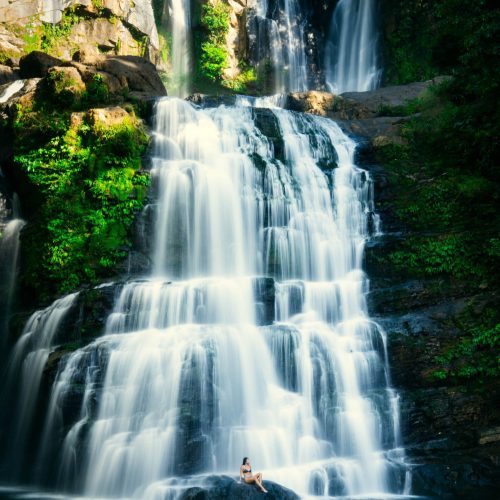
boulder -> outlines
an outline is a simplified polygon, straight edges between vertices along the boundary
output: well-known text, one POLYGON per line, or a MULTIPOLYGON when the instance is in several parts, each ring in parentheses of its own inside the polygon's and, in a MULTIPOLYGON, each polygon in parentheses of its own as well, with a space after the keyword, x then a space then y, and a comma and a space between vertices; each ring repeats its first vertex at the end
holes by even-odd
POLYGON ((32 51, 20 59, 20 74, 23 79, 34 78, 41 78, 47 75, 49 69, 55 66, 63 66, 63 61, 48 54, 40 51, 32 51))
POLYGON ((97 65, 97 69, 113 76, 119 81, 121 85, 125 86, 131 91, 141 92, 153 96, 162 96, 166 95, 166 90, 158 74, 154 65, 143 58, 136 56, 110 56, 101 60, 97 65))
POLYGON ((292 491, 274 482, 264 480, 263 485, 268 490, 268 494, 263 494, 257 486, 238 482, 234 479, 228 476, 209 476, 203 481, 203 485, 188 488, 179 498, 181 500, 255 500, 265 498, 268 500, 298 500, 300 497, 292 491))
POLYGON ((316 115, 325 116, 330 112, 335 111, 335 104, 336 96, 328 92, 316 91, 309 91, 307 92, 301 92, 291 93, 286 96, 285 108, 290 110, 314 114, 316 115))
POLYGON ((125 120, 130 118, 130 115, 123 108, 116 106, 112 107, 90 109, 87 114, 89 121, 93 126, 101 127, 108 127, 116 125, 122 124, 125 120))
POLYGON ((84 50, 88 52, 116 54, 121 55, 140 55, 144 52, 142 41, 133 36, 130 30, 119 18, 112 19, 100 18, 82 19, 72 27, 69 36, 57 42, 57 46, 52 47, 51 52, 54 55, 66 59, 70 59, 75 50, 79 51, 84 50))
MULTIPOLYGON (((4 26, 0 23, 0 54, 2 57, 2 63, 12 66, 18 65, 20 57, 23 55, 26 42, 21 38, 12 33, 4 26)), ((2 14, 4 13, 0 10, 2 14)))
POLYGON ((73 67, 53 66, 47 72, 49 85, 53 85, 51 90, 57 92, 61 89, 57 89, 58 83, 64 86, 64 90, 72 94, 78 94, 83 92, 86 88, 81 76, 77 69, 73 67))
POLYGON ((42 0, 34 1, 20 0, 0 1, 0 15, 3 26, 0 26, 0 60, 3 64, 9 58, 15 65, 24 52, 26 45, 25 34, 31 34, 34 40, 39 41, 41 21, 57 25, 70 8, 77 9, 78 17, 67 34, 59 38, 48 50, 52 55, 68 59, 75 50, 83 46, 98 47, 104 52, 119 54, 143 55, 153 61, 161 63, 159 38, 154 17, 152 0, 137 0, 133 1, 113 0, 42 0), (29 19, 29 28, 25 27, 29 19))
POLYGON ((15 70, 8 66, 0 64, 0 85, 2 85, 13 81, 19 79, 20 76, 18 71, 15 70))
MULTIPOLYGON (((412 83, 406 85, 383 87, 373 91, 359 92, 348 92, 337 96, 328 92, 314 91, 289 93, 286 97, 284 107, 290 110, 325 116, 336 120, 348 134, 368 138, 373 145, 380 146, 392 143, 399 144, 403 142, 401 135, 402 126, 409 120, 410 116, 387 116, 387 114, 393 115, 399 108, 403 108, 408 102, 420 97, 432 86, 444 81, 447 77, 437 77, 429 81, 412 83)), ((401 109, 402 114, 405 109, 401 109)))
POLYGON ((341 99, 338 111, 343 115, 338 118, 351 119, 360 119, 378 116, 385 107, 393 107, 404 106, 410 101, 422 96, 430 87, 445 81, 449 77, 441 76, 422 82, 416 82, 405 85, 392 86, 382 87, 373 91, 359 92, 346 92, 340 95, 341 99))

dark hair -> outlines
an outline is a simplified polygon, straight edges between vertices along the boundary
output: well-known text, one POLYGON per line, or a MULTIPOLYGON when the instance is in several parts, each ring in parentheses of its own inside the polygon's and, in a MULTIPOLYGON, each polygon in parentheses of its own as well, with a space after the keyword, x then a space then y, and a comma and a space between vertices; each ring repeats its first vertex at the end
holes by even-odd
POLYGON ((248 459, 248 457, 245 457, 244 456, 242 465, 246 465, 246 463, 248 459))

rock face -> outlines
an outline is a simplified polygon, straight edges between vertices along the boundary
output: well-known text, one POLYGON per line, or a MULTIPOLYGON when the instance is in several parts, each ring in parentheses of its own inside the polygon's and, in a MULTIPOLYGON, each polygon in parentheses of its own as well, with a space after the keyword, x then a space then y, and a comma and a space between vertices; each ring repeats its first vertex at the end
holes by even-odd
POLYGON ((159 62, 159 40, 151 0, 122 1, 118 0, 101 0, 97 2, 90 0, 38 0, 34 1, 18 0, 1 0, 0 5, 0 17, 2 24, 0 28, 0 61, 10 59, 15 63, 26 50, 27 44, 24 35, 27 30, 35 42, 45 36, 45 30, 40 22, 52 24, 65 23, 64 35, 50 35, 53 39, 44 41, 49 45, 46 49, 56 56, 67 59, 77 50, 84 48, 98 52, 111 54, 144 56, 153 62, 159 62))
POLYGON ((240 71, 238 67, 240 61, 246 58, 247 48, 248 43, 245 30, 246 18, 246 10, 247 0, 228 0, 228 4, 230 8, 230 24, 226 40, 226 46, 228 54, 228 66, 224 72, 224 76, 230 80, 236 78, 240 71))
POLYGON ((21 77, 27 79, 42 78, 48 75, 51 70, 57 68, 56 71, 77 82, 88 82, 96 75, 100 75, 108 87, 110 94, 116 94, 127 92, 140 93, 142 98, 152 98, 166 95, 166 90, 153 64, 143 58, 135 56, 91 56, 81 53, 79 59, 84 62, 74 61, 64 61, 39 51, 34 51, 20 59, 20 71, 21 77))
POLYGON ((437 77, 425 82, 418 82, 405 85, 380 88, 374 91, 360 92, 348 92, 337 96, 327 92, 317 91, 299 92, 287 94, 284 107, 291 110, 325 116, 336 120, 344 130, 353 135, 365 137, 377 147, 391 142, 396 143, 402 143, 401 132, 402 127, 409 117, 405 116, 392 116, 395 111, 401 111, 410 101, 422 97, 430 87, 443 81, 447 77, 437 77), (391 116, 386 116, 389 109, 391 116))
POLYGON ((387 347, 393 385, 400 395, 400 421, 402 434, 413 476, 412 493, 434 498, 453 499, 483 499, 495 498, 495 486, 500 482, 500 436, 498 429, 500 422, 500 387, 493 381, 477 385, 473 379, 469 382, 439 381, 430 374, 436 367, 436 358, 463 333, 461 322, 464 314, 481 315, 498 304, 498 294, 493 290, 472 289, 465 283, 443 277, 417 279, 395 271, 385 257, 407 238, 418 235, 407 227, 396 217, 393 204, 398 195, 397 177, 389 176, 382 166, 376 164, 371 152, 380 141, 399 142, 398 129, 401 125, 401 118, 385 117, 372 117, 382 102, 389 102, 398 106, 426 86, 421 83, 402 87, 400 93, 394 88, 359 94, 348 94, 349 108, 366 117, 340 122, 346 130, 364 134, 356 162, 369 171, 375 183, 375 199, 377 211, 381 214, 383 235, 367 245, 364 267, 370 279, 370 290, 367 299, 370 314, 387 332, 387 347), (384 118, 389 125, 392 120, 398 120, 390 133, 376 123, 384 118))

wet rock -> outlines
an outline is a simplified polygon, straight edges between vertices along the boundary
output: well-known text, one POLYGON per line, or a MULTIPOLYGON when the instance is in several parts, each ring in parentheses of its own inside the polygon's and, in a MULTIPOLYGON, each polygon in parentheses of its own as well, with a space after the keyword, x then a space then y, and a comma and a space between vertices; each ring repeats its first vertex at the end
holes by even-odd
POLYGON ((411 117, 388 117, 382 116, 370 118, 347 120, 337 120, 342 129, 350 135, 357 135, 371 139, 373 146, 378 147, 393 143, 394 144, 401 144, 404 142, 401 134, 403 126, 411 117))
POLYGON ((263 108, 252 108, 251 111, 254 119, 255 125, 262 133, 264 135, 269 139, 273 146, 276 159, 284 161, 285 153, 285 148, 281 131, 276 115, 272 111, 271 109, 263 108))
POLYGON ((73 350, 82 346, 100 336, 104 334, 107 318, 113 309, 115 301, 122 288, 123 284, 120 282, 104 284, 98 287, 85 289, 80 292, 74 304, 70 310, 65 316, 57 334, 57 344, 60 344, 64 351, 73 350))
POLYGON ((461 499, 466 500, 495 500, 498 496, 498 484, 500 484, 500 469, 499 465, 500 447, 497 443, 493 445, 485 446, 479 450, 475 449, 461 449, 456 451, 444 450, 436 452, 422 464, 421 458, 415 456, 416 465, 412 471, 412 494, 449 500, 461 499))
POLYGON ((291 93, 286 96, 285 108, 290 110, 309 113, 322 116, 326 116, 336 109, 336 96, 328 92, 316 91, 309 91, 307 92, 303 92, 291 93))
POLYGON ((213 96, 199 93, 195 93, 186 98, 187 102, 188 101, 199 106, 206 107, 206 108, 217 107, 221 105, 234 106, 236 101, 236 96, 232 95, 221 95, 213 96))
POLYGON ((238 482, 234 479, 228 476, 210 476, 204 480, 204 486, 196 486, 188 489, 180 496, 180 500, 254 500, 265 498, 269 500, 298 500, 300 497, 292 491, 273 482, 264 480, 263 485, 268 491, 267 495, 260 491, 257 486, 238 482))
POLYGON ((258 325, 265 325, 273 323, 275 316, 275 283, 273 278, 263 277, 255 278, 253 286, 254 290, 256 313, 256 321, 258 325))

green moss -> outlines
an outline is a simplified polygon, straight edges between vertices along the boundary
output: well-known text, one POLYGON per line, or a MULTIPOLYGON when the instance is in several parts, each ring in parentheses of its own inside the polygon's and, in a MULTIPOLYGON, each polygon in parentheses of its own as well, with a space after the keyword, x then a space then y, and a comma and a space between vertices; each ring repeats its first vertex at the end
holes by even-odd
MULTIPOLYGON (((435 368, 431 376, 433 380, 446 380, 447 384, 468 380, 478 385, 498 375, 499 348, 498 284, 500 280, 500 220, 498 213, 500 186, 498 141, 500 117, 498 106, 494 106, 500 80, 499 66, 493 62, 498 55, 498 43, 490 41, 497 39, 500 26, 500 14, 487 1, 463 2, 456 0, 419 3, 420 7, 433 10, 433 26, 440 26, 435 41, 447 50, 448 61, 441 60, 438 52, 429 51, 427 61, 441 72, 448 72, 453 77, 434 88, 425 98, 397 109, 380 110, 384 114, 414 115, 404 126, 403 134, 404 144, 377 148, 378 161, 387 169, 392 190, 386 203, 401 222, 408 235, 395 243, 393 247, 383 258, 383 265, 388 275, 429 280, 441 283, 449 283, 457 296, 487 296, 492 304, 488 311, 462 318, 450 313, 452 330, 458 334, 449 340, 435 360, 435 368)), ((400 73, 393 81, 404 81, 400 66, 395 68, 400 73)), ((411 43, 425 45, 417 36, 411 43)), ((418 2, 408 2, 408 8, 413 8, 418 2)))
POLYGON ((76 8, 70 8, 63 11, 61 20, 58 24, 46 23, 42 23, 42 30, 41 49, 46 52, 51 53, 53 49, 57 48, 57 44, 62 40, 68 38, 73 28, 81 19, 76 8))
POLYGON ((461 315, 453 319, 454 327, 461 332, 458 338, 444 346, 441 354, 435 357, 436 368, 429 374, 434 380, 460 383, 466 380, 473 380, 480 383, 500 375, 500 327, 498 310, 494 308, 485 308, 480 314, 474 313, 474 304, 470 304, 461 315))
POLYGON ((149 175, 141 170, 141 159, 149 140, 142 123, 132 114, 118 122, 108 125, 94 121, 84 112, 72 117, 70 111, 56 112, 50 102, 38 101, 29 109, 17 108, 15 124, 14 164, 26 176, 40 204, 35 218, 31 220, 23 237, 25 265, 22 280, 26 290, 31 290, 40 297, 46 298, 72 290, 85 283, 94 283, 112 274, 117 264, 126 254, 129 243, 130 229, 137 212, 143 206, 149 182, 149 175))

